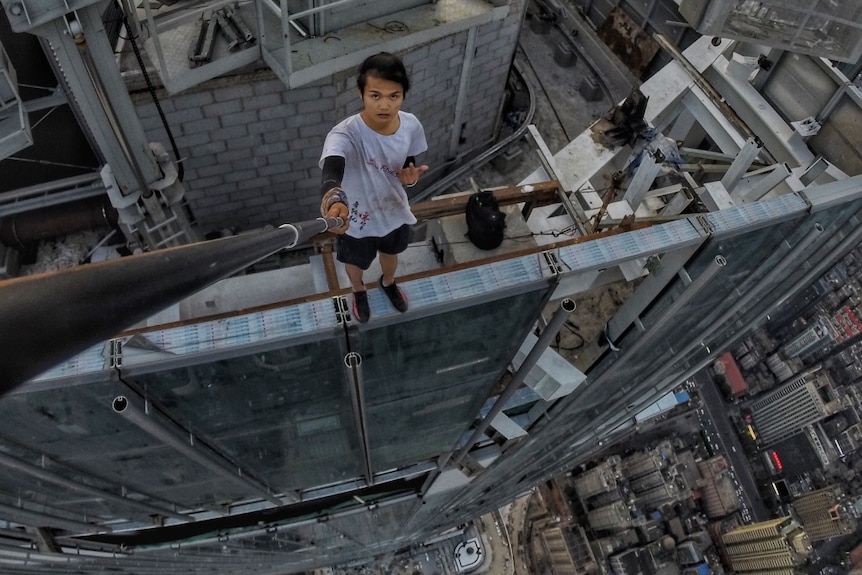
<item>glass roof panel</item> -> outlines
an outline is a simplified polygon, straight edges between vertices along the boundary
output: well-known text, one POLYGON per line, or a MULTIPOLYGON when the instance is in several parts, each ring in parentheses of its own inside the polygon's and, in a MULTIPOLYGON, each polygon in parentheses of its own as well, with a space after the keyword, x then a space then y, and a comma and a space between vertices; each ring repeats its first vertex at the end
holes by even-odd
POLYGON ((162 404, 173 417, 202 433, 227 455, 245 469, 253 470, 278 492, 305 487, 343 481, 360 476, 356 426, 342 362, 344 353, 334 336, 321 340, 149 374, 129 378, 162 404))
POLYGON ((501 293, 486 296, 482 301, 468 300, 471 306, 361 332, 351 340, 351 347, 361 355, 372 468, 377 473, 434 457, 453 448, 459 437, 468 429, 494 385, 499 379, 548 297, 549 281, 533 282, 531 291, 500 297, 501 293))
MULTIPOLYGON (((127 486, 132 491, 144 492, 171 501, 182 502, 190 508, 216 505, 243 495, 235 486, 209 473, 203 473, 201 468, 151 437, 115 413, 111 407, 113 399, 129 391, 120 382, 108 382, 9 395, 0 402, 0 437, 9 437, 43 453, 53 459, 114 482, 118 486, 127 486)), ((47 485, 43 487, 51 497, 54 487, 47 485)))
POLYGON ((442 312, 398 323, 362 330, 351 335, 351 349, 360 354, 372 470, 378 473, 435 457, 454 448, 460 436, 468 429, 549 297, 550 281, 544 280, 536 258, 523 258, 514 274, 497 268, 510 267, 512 262, 504 262, 413 282, 409 287, 412 294, 424 294, 421 283, 437 284, 427 291, 434 296, 433 301, 410 301, 417 308, 433 305, 442 312), (502 283, 508 287, 489 292, 502 283), (479 300, 475 296, 476 292, 485 294, 479 300), (444 301, 447 294, 453 299, 444 301))

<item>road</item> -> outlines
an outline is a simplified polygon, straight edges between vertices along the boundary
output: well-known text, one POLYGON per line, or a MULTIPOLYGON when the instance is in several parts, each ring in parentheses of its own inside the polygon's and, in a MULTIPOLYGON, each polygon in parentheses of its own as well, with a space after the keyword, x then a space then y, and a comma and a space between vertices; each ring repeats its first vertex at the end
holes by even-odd
POLYGON ((705 432, 713 444, 713 450, 723 455, 730 465, 732 474, 742 508, 743 517, 748 521, 757 522, 770 519, 771 515, 761 500, 758 487, 736 431, 730 423, 727 406, 719 389, 705 369, 692 376, 702 399, 702 404, 698 411, 705 432))
POLYGON ((527 555, 528 550, 526 542, 526 517, 528 504, 532 494, 528 494, 518 498, 511 504, 505 507, 501 513, 504 519, 504 523, 509 535, 509 539, 512 543, 514 554, 514 575, 532 575, 530 567, 530 561, 527 555))

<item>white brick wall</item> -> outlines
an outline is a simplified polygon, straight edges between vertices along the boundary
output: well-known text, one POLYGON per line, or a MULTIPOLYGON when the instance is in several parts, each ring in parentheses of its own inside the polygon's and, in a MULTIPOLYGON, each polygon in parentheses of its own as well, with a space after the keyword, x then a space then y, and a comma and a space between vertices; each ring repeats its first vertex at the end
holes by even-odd
MULTIPOLYGON (((325 134, 342 118, 361 109, 353 72, 343 72, 313 84, 288 90, 270 70, 220 78, 173 96, 160 89, 158 96, 183 159, 185 194, 201 235, 223 228, 242 230, 313 218, 318 216, 320 172, 317 163, 325 134)), ((430 149, 424 161, 432 167, 446 163, 452 130, 461 130, 461 126, 453 126, 467 32, 461 32, 401 53, 411 75, 412 85, 403 108, 417 115, 425 126, 430 149)), ((508 19, 487 24, 478 29, 476 54, 470 74, 470 87, 462 121, 466 123, 462 153, 492 138, 522 17, 522 2, 513 1, 508 19)), ((168 139, 148 92, 131 94, 149 140, 167 143, 168 139)))

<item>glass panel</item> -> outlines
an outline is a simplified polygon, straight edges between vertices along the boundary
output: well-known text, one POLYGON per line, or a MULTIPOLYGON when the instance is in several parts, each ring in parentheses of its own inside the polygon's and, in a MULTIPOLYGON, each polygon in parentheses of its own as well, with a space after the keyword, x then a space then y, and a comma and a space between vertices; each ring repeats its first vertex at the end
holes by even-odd
POLYGON ((781 1, 739 0, 725 22, 725 31, 728 36, 752 40, 767 40, 770 45, 782 46, 826 57, 849 58, 858 48, 861 30, 856 15, 852 14, 854 9, 846 7, 845 3, 815 2, 808 0, 781 1))
POLYGON ((360 476, 356 424, 345 380, 344 355, 336 337, 323 340, 130 378, 161 404, 177 420, 200 432, 242 467, 253 471, 278 492, 351 479, 360 476))
MULTIPOLYGON (((606 371, 613 376, 582 403, 583 410, 598 409, 614 398, 625 394, 628 401, 634 403, 640 398, 642 403, 662 392, 673 380, 751 330, 753 321, 757 320, 776 299, 788 293, 796 293, 806 286, 799 283, 808 270, 823 262, 836 261, 835 245, 854 228, 848 221, 856 210, 846 205, 800 219, 784 222, 747 233, 715 238, 685 268, 695 281, 712 264, 716 255, 726 256, 727 265, 713 277, 706 289, 700 291, 691 302, 674 312, 672 320, 657 332, 650 334, 652 341, 636 352, 626 355, 623 362, 606 361, 587 375, 594 380, 606 371), (795 257, 790 267, 764 284, 760 284, 788 252, 790 246, 796 246, 818 223, 824 227, 820 240, 795 257), (717 323, 736 302, 749 294, 753 295, 732 317, 717 323), (689 350, 693 337, 703 344, 689 350), (649 386, 636 393, 632 390, 645 384, 649 386)), ((648 329, 666 315, 687 287, 677 280, 642 316, 643 325, 648 329)), ((623 352, 645 336, 640 332, 631 331, 619 345, 623 352)))
MULTIPOLYGON (((119 505, 112 501, 108 502, 53 483, 44 482, 24 473, 0 467, 3 475, 2 486, 0 493, 0 501, 7 505, 16 506, 19 502, 28 508, 35 509, 29 505, 34 503, 65 510, 78 515, 77 520, 83 521, 85 516, 90 521, 96 518, 114 519, 121 516, 122 511, 116 508, 119 505)), ((138 511, 134 511, 130 509, 125 510, 128 516, 140 519, 147 513, 138 511)), ((46 513, 57 515, 54 511, 46 510, 46 513)), ((38 465, 38 462, 28 461, 32 465, 38 465)))
MULTIPOLYGON (((693 288, 677 280, 666 289, 664 296, 656 300, 641 318, 647 332, 632 330, 617 345, 623 350, 616 360, 605 362, 587 374, 593 381, 607 370, 609 379, 603 381, 599 391, 581 404, 584 410, 599 409, 615 398, 625 396, 629 405, 649 401, 651 395, 645 395, 646 387, 639 393, 632 391, 683 358, 678 355, 695 338, 699 338, 750 286, 770 270, 763 263, 773 257, 777 260, 783 253, 780 246, 786 234, 798 226, 799 222, 784 222, 759 231, 730 238, 712 240, 685 268, 694 283, 709 268, 715 268, 715 256, 724 255, 727 262, 687 304, 675 309, 685 291, 693 288), (651 330, 661 320, 665 320, 668 313, 672 319, 661 327, 651 330), (643 345, 637 342, 643 338, 649 338, 650 342, 643 345), (636 351, 626 353, 629 348, 636 351)), ((692 363, 711 354, 710 340, 688 353, 692 363)), ((728 336, 736 329, 737 324, 729 323, 727 330, 728 336)))
MULTIPOLYGON (((368 549, 383 542, 390 544, 405 536, 401 529, 420 502, 414 497, 402 501, 381 503, 377 507, 361 509, 355 500, 343 506, 344 513, 335 510, 324 522, 296 520, 285 522, 232 530, 230 536, 218 537, 216 533, 209 533, 185 545, 181 556, 177 557, 177 552, 159 551, 158 555, 172 562, 179 561, 211 562, 221 558, 220 566, 231 565, 238 572, 283 571, 288 564, 291 572, 297 572, 304 567, 309 570, 323 562, 343 562, 366 554, 368 549)), ((365 501, 373 504, 373 497, 365 501)))
POLYGON ((359 333, 351 347, 361 353, 372 463, 375 473, 434 457, 453 448, 457 440, 472 422, 485 399, 537 316, 546 297, 548 286, 542 282, 532 291, 490 301, 486 298, 468 307, 359 333))
MULTIPOLYGON (((0 435, 36 447, 51 458, 114 482, 116 486, 125 486, 132 492, 139 491, 183 504, 191 508, 216 505, 245 495, 239 488, 210 473, 202 472, 201 467, 144 433, 112 410, 112 399, 129 391, 117 381, 6 396, 0 402, 0 435)), ((50 499, 61 495, 51 484, 40 487, 50 499)), ((4 472, 4 491, 15 487, 7 486, 4 472)))

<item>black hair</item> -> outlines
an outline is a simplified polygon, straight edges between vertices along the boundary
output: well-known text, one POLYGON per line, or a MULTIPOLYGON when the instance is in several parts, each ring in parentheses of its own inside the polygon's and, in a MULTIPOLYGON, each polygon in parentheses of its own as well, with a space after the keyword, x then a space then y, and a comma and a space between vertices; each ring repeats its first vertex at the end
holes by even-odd
POLYGON ((364 94, 364 90, 366 85, 368 76, 376 77, 381 79, 398 83, 402 86, 403 95, 405 96, 410 86, 408 75, 403 63, 397 56, 387 52, 381 52, 365 59, 360 66, 357 78, 357 83, 360 93, 364 94))

